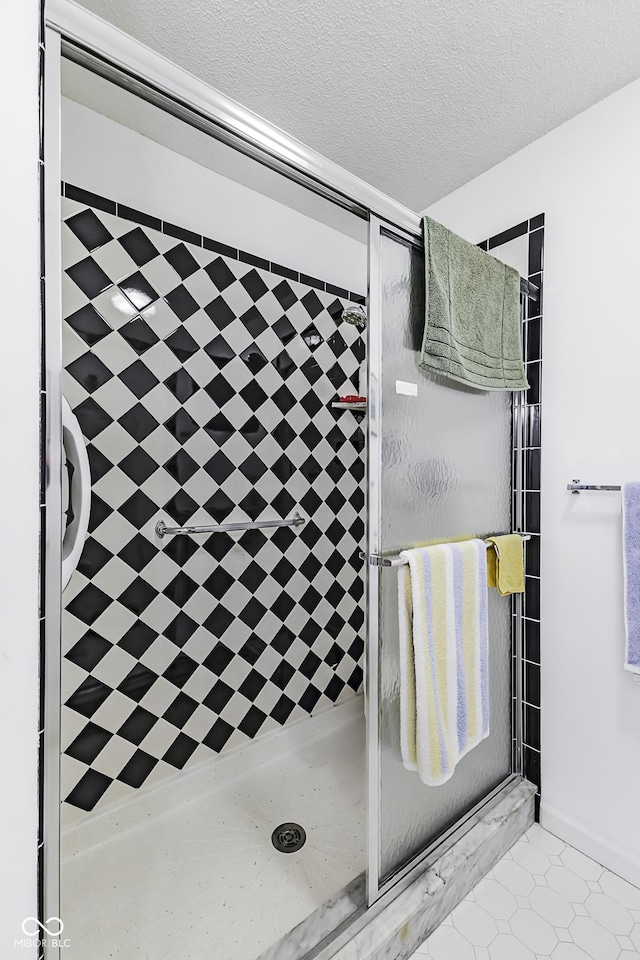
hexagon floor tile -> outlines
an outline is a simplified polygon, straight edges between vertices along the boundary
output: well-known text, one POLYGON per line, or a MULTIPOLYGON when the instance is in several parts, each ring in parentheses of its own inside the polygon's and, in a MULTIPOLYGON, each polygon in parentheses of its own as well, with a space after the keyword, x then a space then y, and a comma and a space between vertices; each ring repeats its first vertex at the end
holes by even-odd
POLYGON ((640 957, 640 890, 614 874, 535 824, 415 953, 413 960, 629 960, 640 957))

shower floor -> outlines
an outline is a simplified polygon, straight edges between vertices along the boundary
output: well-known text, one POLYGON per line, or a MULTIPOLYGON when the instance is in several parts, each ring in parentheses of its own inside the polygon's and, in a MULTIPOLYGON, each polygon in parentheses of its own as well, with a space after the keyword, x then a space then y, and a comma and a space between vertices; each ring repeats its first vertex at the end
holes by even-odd
POLYGON ((62 842, 61 914, 70 946, 63 952, 68 960, 133 960, 156 960, 253 960, 364 870, 364 723, 362 697, 358 697, 203 766, 64 831, 62 842), (306 830, 306 844, 295 853, 277 852, 270 839, 275 826, 293 820, 306 830))

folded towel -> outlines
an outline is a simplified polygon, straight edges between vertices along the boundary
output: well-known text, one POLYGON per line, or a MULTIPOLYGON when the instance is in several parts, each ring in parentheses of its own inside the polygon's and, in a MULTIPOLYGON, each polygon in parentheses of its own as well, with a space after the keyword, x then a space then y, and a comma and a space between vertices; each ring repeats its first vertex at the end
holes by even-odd
POLYGON ((421 366, 454 380, 469 384, 483 390, 519 391, 528 388, 522 357, 520 322, 520 280, 518 272, 445 228, 428 217, 424 217, 426 284, 425 324, 420 361, 421 366))
POLYGON ((487 555, 488 586, 497 588, 502 597, 517 593, 523 593, 525 588, 524 571, 524 542, 519 533, 487 538, 494 546, 489 548, 487 555))
POLYGON ((622 494, 624 584, 625 596, 625 628, 626 634, 625 669, 640 674, 640 482, 624 483, 622 494))
POLYGON ((404 767, 417 771, 424 784, 439 785, 451 777, 458 761, 489 733, 487 591, 486 546, 482 540, 475 539, 459 543, 442 544, 405 551, 400 554, 409 565, 399 567, 398 589, 400 650, 401 753, 404 767))

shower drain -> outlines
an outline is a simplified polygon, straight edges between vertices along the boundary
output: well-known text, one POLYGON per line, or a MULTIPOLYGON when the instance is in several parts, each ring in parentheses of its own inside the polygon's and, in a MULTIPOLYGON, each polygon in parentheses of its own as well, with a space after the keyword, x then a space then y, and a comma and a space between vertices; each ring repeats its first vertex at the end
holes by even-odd
POLYGON ((306 833, 302 826, 293 822, 285 822, 276 827, 272 834, 271 840, 273 845, 279 852, 288 853, 292 853, 296 852, 302 848, 306 841, 306 833))

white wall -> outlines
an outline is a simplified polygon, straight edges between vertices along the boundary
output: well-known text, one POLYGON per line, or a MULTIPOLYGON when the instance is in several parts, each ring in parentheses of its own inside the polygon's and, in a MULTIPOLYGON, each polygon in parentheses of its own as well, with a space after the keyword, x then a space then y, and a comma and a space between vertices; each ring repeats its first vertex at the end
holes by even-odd
POLYGON ((366 224, 362 223, 364 244, 253 190, 225 177, 74 101, 64 98, 62 110, 62 177, 68 182, 225 243, 361 294, 366 293, 367 277, 366 224))
POLYGON ((0 794, 0 956, 36 957, 36 949, 14 947, 14 938, 22 938, 21 925, 24 918, 36 914, 38 670, 38 581, 39 493, 38 482, 39 349, 38 102, 38 0, 23 0, 12 6, 0 34, 0 127, 4 133, 0 162, 0 207, 3 225, 0 231, 0 281, 2 288, 2 373, 0 380, 2 467, 0 474, 0 502, 2 506, 2 545, 0 551, 0 757, 3 789, 0 794))
POLYGON ((639 268, 638 216, 640 211, 640 84, 639 80, 569 122, 431 207, 428 213, 468 239, 478 241, 540 212, 546 212, 543 374, 542 531, 542 824, 632 881, 640 883, 640 688, 622 668, 624 645, 620 494, 608 493, 567 494, 568 480, 615 484, 640 477, 639 383, 640 321, 636 284, 639 268))

